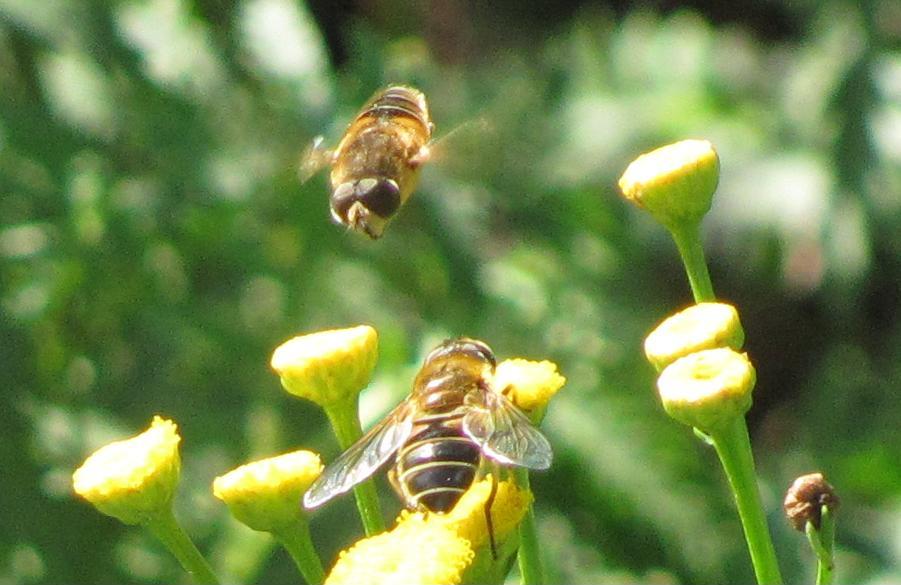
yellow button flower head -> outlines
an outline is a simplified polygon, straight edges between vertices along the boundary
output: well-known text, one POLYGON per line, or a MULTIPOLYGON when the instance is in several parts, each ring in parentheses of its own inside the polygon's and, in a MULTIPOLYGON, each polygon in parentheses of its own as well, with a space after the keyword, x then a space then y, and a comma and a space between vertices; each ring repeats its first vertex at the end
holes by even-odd
POLYGON ((664 408, 670 416, 681 422, 692 426, 710 435, 714 434, 735 418, 743 416, 749 409, 752 403, 752 392, 756 379, 756 373, 747 356, 728 348, 720 348, 700 351, 678 359, 664 369, 657 381, 658 389, 664 408))
MULTIPOLYGON (((485 505, 491 491, 492 481, 490 475, 471 486, 450 513, 443 514, 402 511, 395 529, 363 540, 341 554, 325 585, 400 583, 407 585, 432 584, 456 584, 464 581, 481 582, 480 575, 472 572, 476 568, 484 572, 481 576, 490 575, 491 567, 476 567, 477 551, 490 557, 489 540, 485 518, 485 505)), ((504 541, 515 536, 515 530, 527 511, 532 499, 531 492, 517 487, 512 480, 499 481, 491 511, 495 540, 502 550, 504 541)), ((504 572, 508 567, 504 559, 498 559, 504 572)))
POLYGON ((504 391, 513 403, 525 412, 540 415, 549 401, 563 386, 566 382, 566 378, 559 374, 556 366, 553 362, 545 361, 538 362, 518 358, 505 360, 499 363, 496 369, 494 377, 494 385, 499 390, 504 391))
POLYGON ((644 346, 647 358, 658 372, 679 358, 700 350, 724 347, 740 350, 744 342, 744 332, 736 309, 731 305, 720 303, 699 303, 671 316, 664 321, 646 338, 644 346))
POLYGON ((377 359, 378 337, 374 328, 365 325, 350 328, 324 331, 296 337, 284 343, 274 351, 270 364, 280 377, 283 387, 292 394, 315 402, 325 408, 355 397, 368 384, 377 359))
POLYGON ((711 143, 705 140, 685 140, 659 148, 640 156, 629 165, 619 181, 619 185, 625 198, 648 211, 661 223, 670 229, 688 223, 698 223, 709 210, 719 177, 719 159, 711 143))
POLYGON ((169 509, 179 479, 180 463, 178 448, 180 440, 175 422, 156 416, 148 430, 133 438, 112 443, 103 447, 88 457, 81 467, 73 473, 74 491, 94 505, 98 510, 127 524, 142 524, 161 512, 169 509))
MULTIPOLYGON (((454 529, 458 534, 469 541, 475 550, 490 544, 485 515, 485 506, 490 494, 492 486, 491 474, 485 478, 473 484, 448 514, 436 517, 435 521, 443 522, 454 529)), ((520 488, 511 480, 498 481, 495 497, 490 507, 495 541, 502 543, 518 525, 526 513, 533 498, 531 492, 520 488)))
POLYGON ((380 585, 390 583, 409 585, 453 585, 461 583, 465 572, 474 558, 474 553, 469 542, 460 536, 451 528, 439 522, 430 522, 420 514, 408 515, 392 530, 360 541, 348 550, 342 552, 326 580, 324 585, 380 585))
POLYGON ((321 473, 323 467, 318 455, 309 451, 301 450, 249 463, 215 479, 213 483, 213 494, 227 504, 234 517, 254 530, 272 532, 298 521, 302 513, 301 499, 304 492, 321 473))

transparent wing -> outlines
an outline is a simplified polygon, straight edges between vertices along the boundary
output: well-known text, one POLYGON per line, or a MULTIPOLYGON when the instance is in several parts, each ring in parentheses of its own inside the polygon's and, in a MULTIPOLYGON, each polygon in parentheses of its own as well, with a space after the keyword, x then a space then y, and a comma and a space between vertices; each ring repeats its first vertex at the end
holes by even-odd
POLYGON ((493 144, 494 128, 486 115, 467 120, 457 125, 439 137, 433 137, 429 145, 430 159, 434 161, 439 161, 446 166, 469 166, 478 160, 493 144))
POLYGON ((376 472, 403 444, 409 436, 413 425, 412 410, 409 402, 405 401, 398 406, 384 419, 331 463, 310 487, 304 495, 304 506, 309 509, 318 507, 337 495, 344 493, 376 472))
POLYGON ((305 151, 301 157, 298 172, 298 176, 301 184, 305 183, 315 175, 320 170, 328 164, 332 162, 334 152, 324 146, 324 137, 320 135, 314 138, 311 144, 305 151))
POLYGON ((532 469, 546 469, 550 467, 553 456, 551 446, 543 435, 518 408, 502 394, 485 389, 468 395, 469 406, 462 422, 464 432, 480 446, 484 454, 502 464, 522 466, 532 469))

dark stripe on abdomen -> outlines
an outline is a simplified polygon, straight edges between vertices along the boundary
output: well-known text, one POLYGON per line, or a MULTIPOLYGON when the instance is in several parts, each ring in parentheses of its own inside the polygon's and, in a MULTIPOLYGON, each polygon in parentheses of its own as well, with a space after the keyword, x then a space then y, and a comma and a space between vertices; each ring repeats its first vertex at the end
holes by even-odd
POLYGON ((481 460, 481 452, 479 446, 460 433, 458 418, 457 425, 434 424, 427 426, 409 440, 398 455, 397 469, 398 479, 406 488, 418 506, 423 506, 431 511, 445 512, 451 509, 473 482, 481 460))

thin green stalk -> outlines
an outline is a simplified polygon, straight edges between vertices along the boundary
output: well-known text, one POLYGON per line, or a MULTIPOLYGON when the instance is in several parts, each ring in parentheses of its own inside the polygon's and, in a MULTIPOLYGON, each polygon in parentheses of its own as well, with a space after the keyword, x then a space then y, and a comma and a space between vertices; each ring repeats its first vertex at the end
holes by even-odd
POLYGON ((828 506, 824 506, 821 511, 820 526, 818 531, 811 522, 807 522, 806 533, 811 546, 817 557, 818 562, 816 582, 817 585, 829 585, 833 582, 834 572, 833 547, 834 539, 834 518, 828 506))
MULTIPOLYGON (((362 435, 362 430, 357 412, 357 399, 354 397, 347 401, 324 408, 340 445, 345 450, 355 443, 362 435)), ((360 516, 367 536, 375 535, 385 530, 385 525, 381 512, 376 487, 374 481, 370 479, 359 484, 354 489, 355 497, 360 516)))
POLYGON ((312 542, 307 522, 302 520, 291 524, 272 533, 275 537, 289 553, 306 581, 310 585, 319 585, 324 581, 325 573, 321 561, 312 542))
MULTIPOLYGON (((542 585, 544 581, 543 570, 533 508, 531 503, 519 526, 520 546, 518 554, 518 560, 522 585, 542 585)), ((528 471, 517 469, 516 474, 517 483, 523 490, 529 490, 529 482, 528 471)))
POLYGON ((760 585, 779 585, 783 582, 761 502, 756 480, 752 450, 744 417, 736 417, 727 427, 711 436, 734 495, 757 580, 760 585))
POLYGON ((166 509, 159 514, 152 517, 144 524, 176 558, 184 569, 190 574, 195 582, 207 585, 217 585, 219 581, 208 563, 178 523, 170 507, 166 509))
POLYGON ((687 273, 694 298, 697 303, 715 301, 716 299, 706 262, 700 235, 700 223, 689 223, 670 228, 671 234, 676 244, 687 273))

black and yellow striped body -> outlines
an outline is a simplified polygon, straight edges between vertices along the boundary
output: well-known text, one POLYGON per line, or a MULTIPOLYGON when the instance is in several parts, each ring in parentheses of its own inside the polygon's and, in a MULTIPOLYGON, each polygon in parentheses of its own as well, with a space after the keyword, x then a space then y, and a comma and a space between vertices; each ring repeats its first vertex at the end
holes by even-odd
POLYGON ((485 371, 494 367, 493 355, 483 353, 482 347, 465 341, 449 347, 445 353, 433 353, 415 381, 411 400, 415 401, 416 416, 410 436, 398 451, 390 477, 392 485, 409 508, 441 512, 449 511, 476 479, 483 457, 480 446, 462 431, 462 419, 466 412, 465 397, 478 386, 484 384, 485 371))
POLYGON ((334 153, 330 179, 332 184, 331 209, 335 220, 374 238, 380 237, 386 223, 406 201, 417 185, 420 165, 427 160, 432 128, 424 95, 416 89, 402 86, 394 86, 381 91, 368 102, 350 125, 334 153))
POLYGON ((410 437, 398 453, 393 471, 392 483, 400 496, 409 508, 422 509, 438 512, 447 512, 455 505, 461 496, 472 484, 480 467, 482 455, 479 446, 463 433, 461 425, 463 414, 462 408, 465 392, 456 386, 457 376, 450 376, 446 386, 434 388, 428 394, 421 396, 422 410, 415 423, 410 437))

